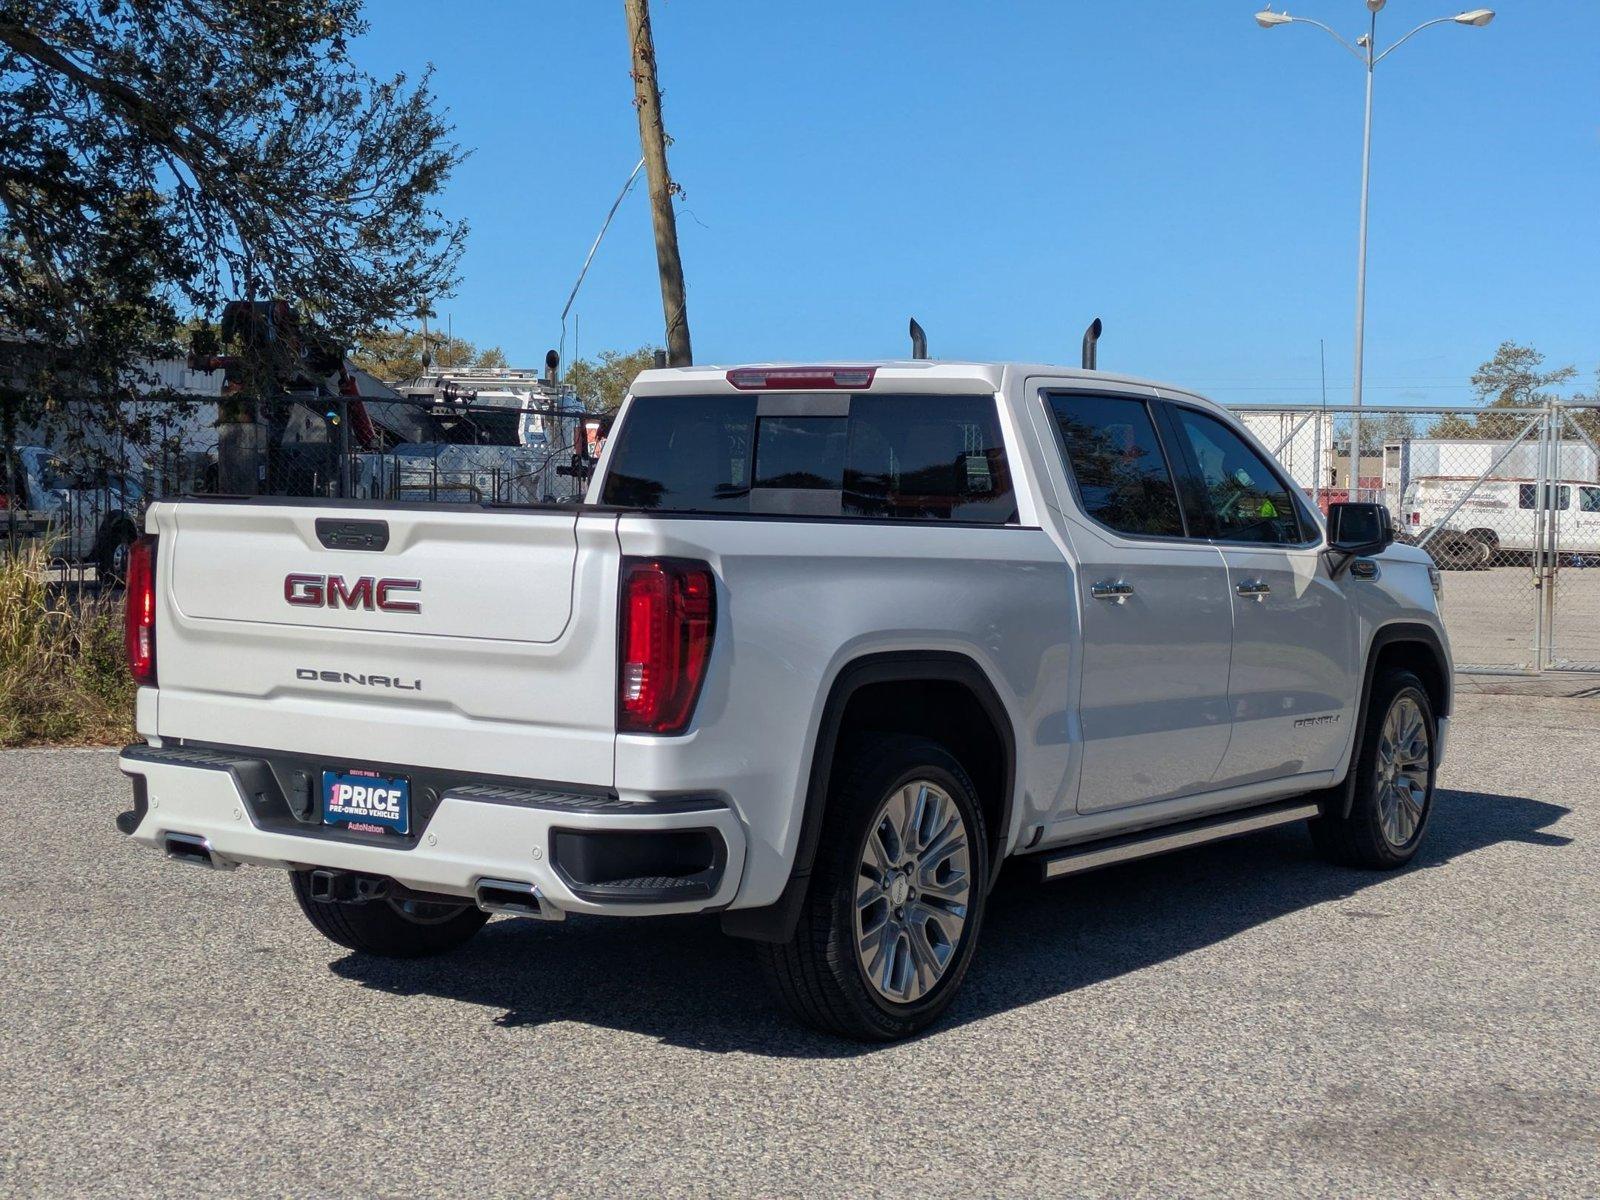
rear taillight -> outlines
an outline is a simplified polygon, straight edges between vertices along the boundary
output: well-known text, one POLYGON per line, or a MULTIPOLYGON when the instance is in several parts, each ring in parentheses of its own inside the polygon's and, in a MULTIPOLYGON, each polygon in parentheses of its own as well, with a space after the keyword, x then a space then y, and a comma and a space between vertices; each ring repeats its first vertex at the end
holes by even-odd
POLYGON ((704 680, 711 651, 715 624, 715 584, 709 565, 693 560, 624 558, 621 579, 617 725, 619 732, 671 735, 683 732, 691 719, 704 680))
POLYGON ((1409 513, 1408 520, 1411 525, 1420 525, 1420 511, 1413 511, 1409 513))
POLYGON ((138 538, 130 548, 126 576, 125 647, 129 671, 134 681, 143 687, 156 685, 155 606, 156 601, 155 568, 157 541, 156 535, 145 535, 138 538))

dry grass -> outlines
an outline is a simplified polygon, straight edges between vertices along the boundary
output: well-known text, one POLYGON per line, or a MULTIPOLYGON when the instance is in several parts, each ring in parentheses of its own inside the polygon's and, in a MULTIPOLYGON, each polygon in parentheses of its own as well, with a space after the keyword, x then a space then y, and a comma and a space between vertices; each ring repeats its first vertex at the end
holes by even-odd
POLYGON ((133 740, 134 687, 125 671, 120 597, 68 599, 45 586, 46 554, 40 548, 9 557, 0 554, 0 748, 36 745, 116 744, 133 740))

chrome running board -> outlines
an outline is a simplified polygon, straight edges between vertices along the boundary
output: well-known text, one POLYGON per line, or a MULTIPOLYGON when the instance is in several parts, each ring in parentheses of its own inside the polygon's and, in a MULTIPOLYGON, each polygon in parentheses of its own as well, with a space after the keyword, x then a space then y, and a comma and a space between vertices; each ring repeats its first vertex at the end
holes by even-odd
POLYGON ((1043 878, 1048 880, 1213 842, 1316 817, 1320 811, 1318 803, 1297 799, 1266 806, 1139 832, 1043 852, 1033 857, 1039 862, 1043 878))

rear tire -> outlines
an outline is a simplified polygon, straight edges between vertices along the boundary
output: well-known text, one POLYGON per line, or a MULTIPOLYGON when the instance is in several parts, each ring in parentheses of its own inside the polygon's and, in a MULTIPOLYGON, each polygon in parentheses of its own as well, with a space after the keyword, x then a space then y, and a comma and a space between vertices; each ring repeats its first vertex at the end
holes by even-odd
POLYGON ((443 954, 469 942, 489 917, 470 902, 455 904, 379 899, 359 904, 333 902, 313 898, 310 892, 311 871, 292 871, 291 878, 295 899, 312 926, 333 942, 362 953, 395 958, 415 958, 443 954))
POLYGON ((104 589, 120 588, 125 585, 129 553, 138 536, 138 529, 131 521, 121 520, 109 526, 102 532, 100 544, 94 555, 99 585, 104 589))
POLYGON ((1442 570, 1475 570, 1487 567, 1490 561, 1490 549, 1484 542, 1469 534, 1451 531, 1438 534, 1426 547, 1436 563, 1442 570))
POLYGON ((1419 677, 1407 670, 1391 669, 1381 672, 1374 682, 1355 764, 1356 777, 1353 802, 1348 815, 1324 814, 1309 823, 1314 843, 1323 856, 1336 864, 1373 869, 1396 869, 1412 860, 1425 834, 1433 804, 1436 766, 1437 727, 1430 699, 1419 677))
POLYGON ((928 739, 898 735, 864 737, 837 764, 809 888, 795 932, 789 943, 761 947, 762 962, 777 997, 797 1020, 823 1032, 863 1041, 887 1041, 907 1037, 937 1020, 951 1004, 975 952, 991 876, 986 825, 976 790, 960 762, 941 745, 928 739))

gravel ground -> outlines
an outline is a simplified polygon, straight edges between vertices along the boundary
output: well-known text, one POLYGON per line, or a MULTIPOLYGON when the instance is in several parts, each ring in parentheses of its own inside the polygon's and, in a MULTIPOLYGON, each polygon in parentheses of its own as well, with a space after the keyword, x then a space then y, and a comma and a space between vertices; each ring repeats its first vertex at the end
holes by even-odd
POLYGON ((0 755, 0 1012, 0 1194, 717 1195, 1376 1195, 1593 1196, 1600 1193, 1600 823, 1592 788, 1600 745, 1600 706, 1590 699, 1464 694, 1429 843, 1415 868, 1389 876, 1324 867, 1294 828, 1044 887, 1003 884, 966 990, 943 1027, 910 1044, 863 1050, 792 1029, 768 1001, 747 951, 703 921, 539 923, 497 918, 464 953, 420 965, 367 960, 322 941, 298 915, 283 876, 258 869, 218 875, 166 862, 125 842, 110 824, 126 793, 106 751, 14 752, 0 755))

